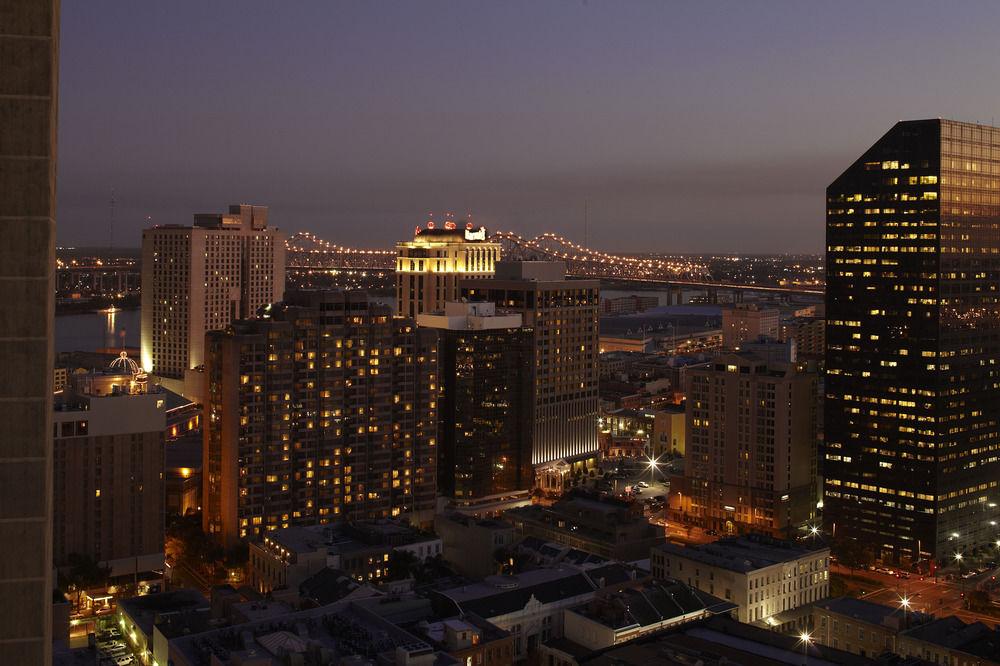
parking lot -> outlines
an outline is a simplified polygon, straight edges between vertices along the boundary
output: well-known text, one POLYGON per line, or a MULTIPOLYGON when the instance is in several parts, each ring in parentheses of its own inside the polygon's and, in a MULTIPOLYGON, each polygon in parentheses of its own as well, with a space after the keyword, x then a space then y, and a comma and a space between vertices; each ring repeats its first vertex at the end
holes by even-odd
POLYGON ((131 648, 126 639, 118 628, 112 626, 96 633, 96 645, 99 656, 98 665, 103 666, 128 666, 139 663, 136 659, 131 648))

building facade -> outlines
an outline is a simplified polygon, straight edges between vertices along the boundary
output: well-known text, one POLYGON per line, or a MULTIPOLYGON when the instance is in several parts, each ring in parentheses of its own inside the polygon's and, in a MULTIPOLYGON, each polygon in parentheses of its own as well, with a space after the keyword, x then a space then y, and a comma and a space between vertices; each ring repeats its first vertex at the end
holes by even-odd
POLYGON ((534 352, 534 424, 532 436, 532 465, 539 465, 563 459, 582 459, 593 456, 598 449, 598 320, 599 282, 595 280, 569 280, 565 278, 565 265, 561 262, 497 262, 494 279, 464 280, 460 282, 460 294, 471 301, 490 301, 502 309, 521 313, 524 326, 532 329, 534 352))
POLYGON ((665 541, 664 528, 651 524, 643 515, 642 504, 635 502, 625 502, 616 499, 569 495, 548 506, 535 504, 510 510, 505 515, 520 537, 532 537, 567 545, 612 560, 630 561, 646 558, 650 548, 665 541))
POLYGON ((484 278, 493 276, 495 263, 500 259, 500 243, 489 242, 486 228, 469 222, 460 228, 451 220, 445 222, 443 228, 436 228, 433 221, 428 222, 426 228, 416 227, 413 240, 397 243, 396 280, 397 313, 413 318, 420 314, 443 310, 447 302, 458 300, 458 281, 462 278, 484 278))
POLYGON ((722 344, 724 349, 731 350, 739 349, 744 342, 756 340, 762 337, 777 339, 779 334, 779 313, 777 309, 764 307, 753 303, 738 303, 722 309, 722 344))
POLYGON ((73 555, 85 556, 110 568, 111 577, 163 568, 164 560, 164 485, 165 393, 147 385, 143 374, 132 373, 127 366, 106 371, 74 375, 71 386, 57 398, 53 417, 54 449, 54 565, 70 566, 73 555))
POLYGON ((369 303, 365 292, 317 291, 290 292, 283 303, 271 307, 266 318, 237 322, 226 330, 208 335, 206 419, 204 423, 203 506, 205 532, 228 544, 240 538, 258 539, 269 530, 297 525, 403 516, 420 523, 432 520, 436 489, 437 361, 436 332, 418 329, 412 320, 392 317, 388 307, 369 303))
POLYGON ((817 373, 805 364, 768 362, 752 352, 742 352, 718 356, 711 365, 690 370, 686 411, 687 451, 684 461, 683 483, 672 488, 671 508, 686 519, 723 533, 764 532, 777 537, 791 538, 796 530, 816 518, 817 456, 817 373))
POLYGON ((2 7, 0 86, 0 220, 0 289, 7 312, 0 322, 0 413, 6 426, 0 447, 0 540, 6 545, 0 552, 0 584, 15 605, 0 625, 0 663, 47 664, 51 662, 52 630, 52 464, 51 409, 53 373, 57 110, 58 95, 60 3, 54 0, 5 0, 2 7))
POLYGON ((533 481, 531 458, 532 413, 534 399, 532 330, 521 327, 522 314, 497 312, 494 304, 449 302, 443 313, 417 315, 417 325, 438 330, 438 350, 441 390, 439 405, 438 487, 441 494, 452 499, 454 505, 469 510, 510 499, 519 502, 530 491, 533 481))
POLYGON ((282 587, 297 591, 300 584, 312 575, 325 568, 333 568, 346 574, 358 581, 380 583, 389 576, 392 552, 409 552, 419 563, 442 554, 442 539, 418 531, 393 521, 360 521, 352 524, 318 525, 280 529, 267 533, 261 540, 249 543, 249 565, 250 585, 259 592, 266 593, 282 587))
POLYGON ((259 309, 282 299, 285 280, 285 237, 281 231, 267 225, 267 206, 232 205, 226 214, 195 214, 193 226, 165 225, 144 230, 142 244, 141 364, 148 372, 167 379, 184 380, 186 371, 205 364, 205 333, 226 328, 232 321, 255 317, 259 309))
POLYGON ((758 535, 722 539, 713 543, 691 546, 683 546, 669 542, 654 548, 651 553, 651 570, 655 579, 676 579, 716 597, 730 601, 738 606, 738 620, 745 623, 763 623, 772 627, 783 623, 781 615, 825 598, 829 592, 829 548, 804 548, 791 543, 758 535))
POLYGON ((830 533, 876 547, 875 556, 887 561, 924 562, 987 546, 997 537, 991 521, 998 521, 1000 372, 996 365, 1000 341, 993 333, 1000 322, 1000 241, 995 230, 1000 222, 1000 128, 936 119, 898 122, 827 188, 827 256, 825 448, 825 519, 830 533))

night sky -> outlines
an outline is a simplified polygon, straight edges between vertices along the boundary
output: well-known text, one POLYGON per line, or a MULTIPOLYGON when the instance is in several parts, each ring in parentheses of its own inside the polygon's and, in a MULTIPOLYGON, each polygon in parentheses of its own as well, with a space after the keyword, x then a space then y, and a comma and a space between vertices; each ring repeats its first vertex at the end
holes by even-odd
POLYGON ((529 235, 555 230, 583 241, 585 202, 589 202, 590 244, 611 250, 678 252, 818 252, 822 249, 824 187, 898 119, 940 116, 989 123, 1000 114, 1000 3, 642 2, 297 1, 157 2, 75 0, 62 2, 58 233, 60 244, 106 245, 112 188, 117 196, 114 244, 137 247, 146 222, 190 224, 192 213, 220 211, 233 202, 269 204, 272 221, 287 231, 311 230, 334 242, 387 247, 425 219, 428 211, 472 212, 480 223, 529 235))

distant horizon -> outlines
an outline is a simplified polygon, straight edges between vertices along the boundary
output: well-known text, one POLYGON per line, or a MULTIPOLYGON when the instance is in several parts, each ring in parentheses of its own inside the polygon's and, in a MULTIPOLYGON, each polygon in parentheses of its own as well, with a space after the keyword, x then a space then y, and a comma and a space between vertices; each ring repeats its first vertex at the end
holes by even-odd
MULTIPOLYGON (((666 253, 647 250, 639 251, 620 250, 608 253, 619 255, 646 255, 688 257, 692 256, 711 257, 814 257, 823 258, 826 252, 791 252, 779 253, 711 251, 703 252, 666 253)), ((137 255, 141 254, 141 245, 133 246, 71 245, 56 245, 56 251, 91 251, 118 252, 123 251, 133 253, 137 255)), ((395 243, 388 246, 357 246, 356 249, 394 249, 395 243)), ((591 249, 602 250, 603 248, 596 247, 591 249)))

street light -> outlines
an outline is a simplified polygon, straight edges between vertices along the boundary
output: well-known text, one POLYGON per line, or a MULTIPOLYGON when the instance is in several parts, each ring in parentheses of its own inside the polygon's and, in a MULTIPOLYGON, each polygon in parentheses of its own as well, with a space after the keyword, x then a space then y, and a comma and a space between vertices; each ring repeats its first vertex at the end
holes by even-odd
POLYGON ((799 637, 799 642, 802 646, 803 652, 803 665, 807 664, 808 656, 808 650, 810 643, 811 645, 812 638, 810 633, 803 631, 799 637))
POLYGON ((903 610, 904 622, 904 628, 908 628, 907 619, 907 612, 910 608, 910 601, 908 597, 902 596, 900 599, 900 605, 903 610))
POLYGON ((648 458, 648 464, 651 476, 651 486, 655 481, 655 473, 658 467, 658 462, 657 458, 648 458))

